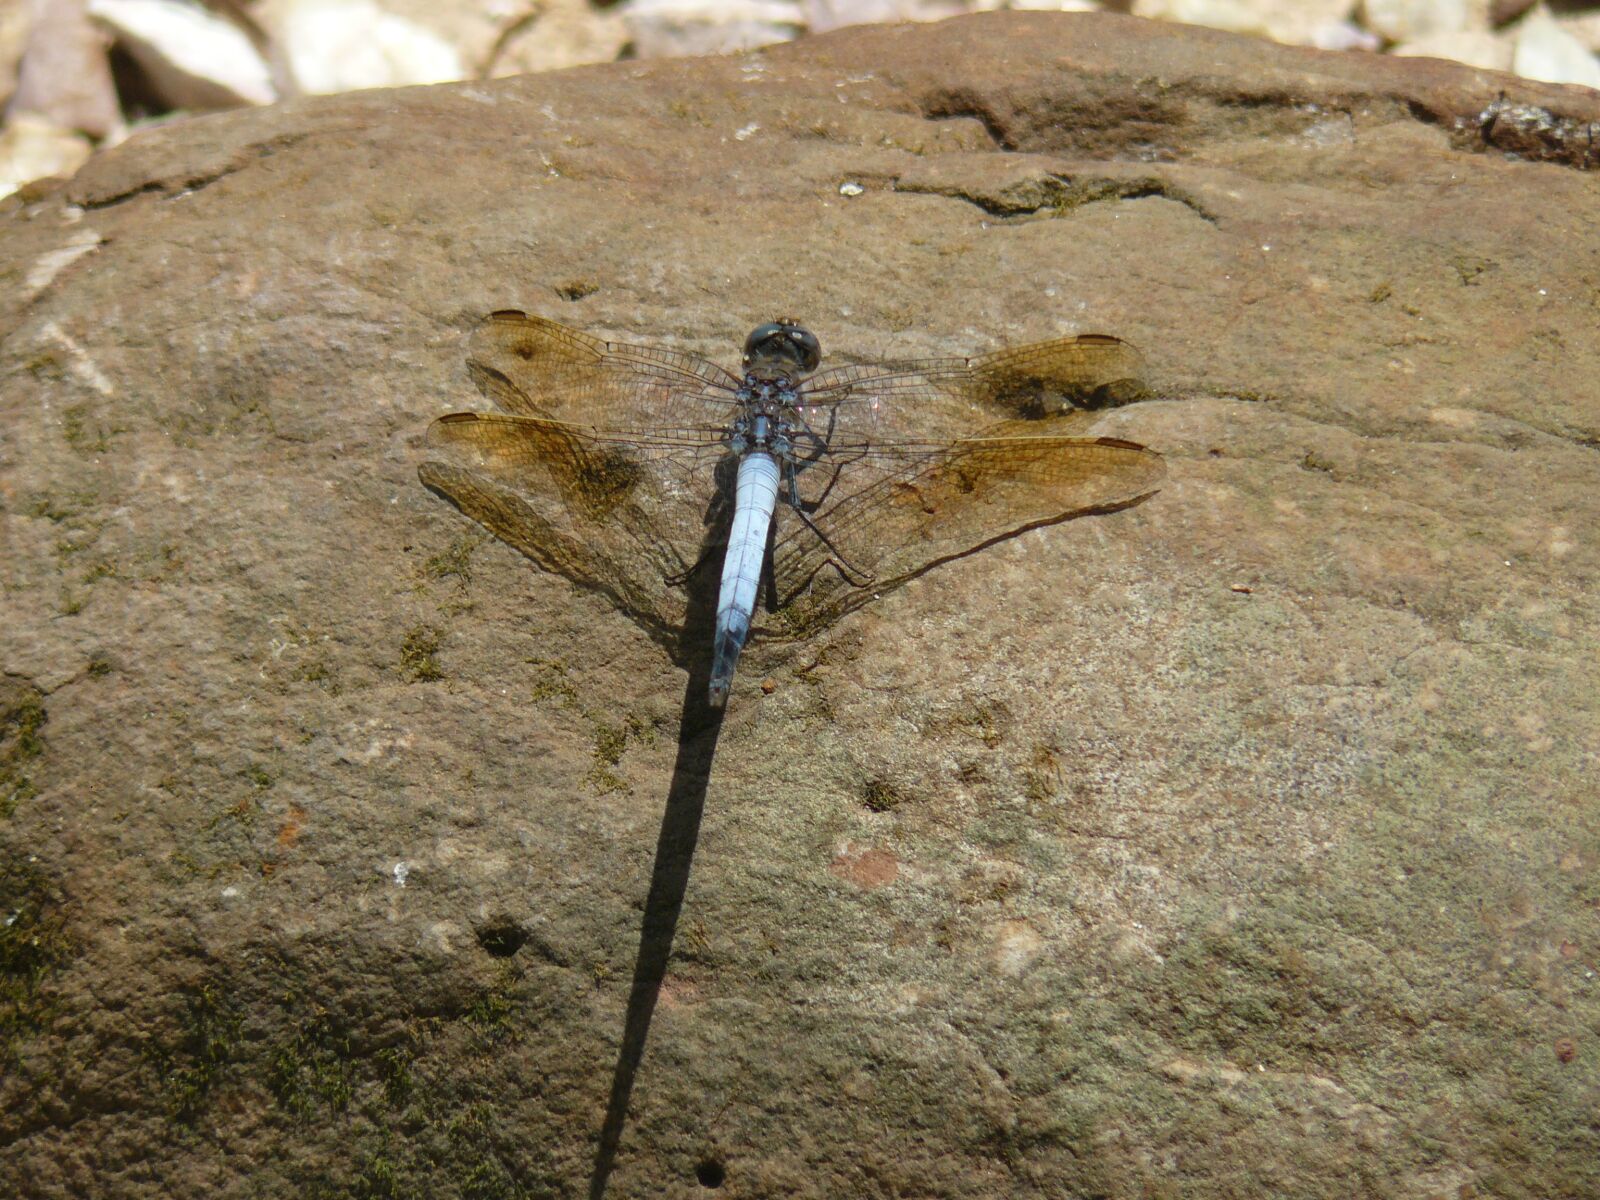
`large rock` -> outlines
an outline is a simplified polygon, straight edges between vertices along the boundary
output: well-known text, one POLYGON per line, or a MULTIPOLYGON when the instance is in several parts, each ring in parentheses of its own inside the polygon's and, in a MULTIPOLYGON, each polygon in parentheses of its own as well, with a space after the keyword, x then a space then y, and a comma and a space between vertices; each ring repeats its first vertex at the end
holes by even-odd
POLYGON ((154 128, 94 160, 63 190, 4 209, 0 826, 0 1164, 19 1196, 582 1195, 594 1174, 614 1196, 791 1195, 1578 1196, 1600 1194, 1597 831, 1600 443, 1595 95, 1435 62, 1332 55, 1115 17, 1012 14, 842 34, 735 59, 633 63, 497 82, 323 98, 154 128), (1034 531, 948 564, 797 646, 752 646, 697 810, 707 740, 675 750, 685 674, 623 613, 491 540, 416 482, 428 419, 475 403, 460 348, 481 313, 514 304, 590 330, 733 360, 745 331, 779 312, 806 317, 833 361, 980 350, 1066 331, 1111 331, 1144 346, 1157 394, 1093 426, 1165 452, 1169 485, 1140 508, 1034 531))

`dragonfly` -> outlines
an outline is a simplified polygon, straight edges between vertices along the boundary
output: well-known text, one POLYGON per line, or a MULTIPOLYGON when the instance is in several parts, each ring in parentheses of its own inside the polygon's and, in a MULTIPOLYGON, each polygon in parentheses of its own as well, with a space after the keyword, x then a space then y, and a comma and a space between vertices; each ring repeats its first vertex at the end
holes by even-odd
POLYGON ((604 340, 540 317, 506 309, 489 314, 470 340, 467 372, 496 411, 458 411, 435 419, 427 431, 421 482, 535 562, 607 597, 664 640, 684 627, 690 582, 720 566, 707 700, 719 710, 728 698, 740 653, 756 627, 759 600, 772 620, 758 631, 778 637, 803 638, 930 569, 1028 529, 1137 504, 1159 490, 1166 471, 1161 455, 1129 440, 1083 435, 1101 409, 1145 396, 1143 360, 1131 343, 1101 333, 1061 337, 976 356, 822 368, 820 339, 792 317, 765 322, 748 335, 737 372, 690 353, 604 340))

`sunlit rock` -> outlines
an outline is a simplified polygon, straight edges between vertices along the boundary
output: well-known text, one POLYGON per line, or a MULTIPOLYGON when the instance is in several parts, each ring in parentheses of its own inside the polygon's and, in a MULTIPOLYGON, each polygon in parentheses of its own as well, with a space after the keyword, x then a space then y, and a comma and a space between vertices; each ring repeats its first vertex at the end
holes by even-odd
POLYGON ((196 6, 174 0, 89 0, 88 10, 140 66, 153 90, 172 108, 208 109, 270 103, 278 97, 266 62, 239 25, 196 6))
POLYGON ((0 12, 0 70, 5 74, 0 89, 10 93, 7 112, 32 112, 51 124, 102 139, 121 125, 121 115, 107 57, 108 37, 88 18, 82 0, 35 0, 30 4, 11 4, 0 12), (8 87, 15 72, 15 91, 8 87))
POLYGON ((1600 61, 1575 37, 1555 22, 1542 4, 1517 26, 1512 68, 1515 73, 1526 78, 1556 83, 1579 84, 1600 90, 1600 61))
POLYGON ((632 0, 620 9, 640 58, 674 57, 734 52, 794 39, 801 30, 805 22, 800 5, 789 0, 632 0))
POLYGON ((61 127, 45 118, 29 113, 17 113, 10 117, 0 135, 0 196, 8 195, 32 181, 73 174, 88 158, 91 150, 89 139, 71 129, 61 127))
POLYGON ((1401 43, 1436 34, 1461 31, 1470 27, 1472 7, 1468 0, 1362 0, 1361 15, 1366 27, 1388 41, 1401 43))
POLYGON ((1324 46, 1328 48, 1348 48, 1337 41, 1338 32, 1349 31, 1347 20, 1352 8, 1350 0, 1160 0, 1134 0, 1131 12, 1136 16, 1174 21, 1267 37, 1286 43, 1324 46))
POLYGON ((457 49, 438 35, 412 21, 387 12, 372 0, 297 0, 282 11, 279 40, 285 66, 296 86, 303 92, 322 94, 370 88, 429 84, 461 79, 466 73, 457 49))
POLYGON ((1462 30, 1425 35, 1396 46, 1390 52, 1396 55, 1410 57, 1431 57, 1452 60, 1476 67, 1504 71, 1511 71, 1512 45, 1510 41, 1487 31, 1462 30))

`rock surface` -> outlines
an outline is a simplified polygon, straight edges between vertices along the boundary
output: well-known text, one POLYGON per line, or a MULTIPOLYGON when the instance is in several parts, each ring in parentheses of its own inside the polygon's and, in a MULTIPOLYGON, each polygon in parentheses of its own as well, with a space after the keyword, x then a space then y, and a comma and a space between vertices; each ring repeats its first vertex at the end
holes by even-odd
POLYGON ((1593 781, 1600 766, 1600 371, 1595 96, 1438 62, 1325 54, 1112 17, 1007 14, 835 35, 738 58, 625 64, 522 79, 314 99, 154 128, 92 161, 64 190, 5 202, 1 299, 0 988, 0 1167, 22 1197, 532 1196, 725 1194, 732 1196, 1578 1196, 1600 1194, 1600 850, 1593 781), (416 483, 420 433, 434 414, 475 404, 460 353, 480 314, 513 304, 587 329, 731 359, 749 327, 779 312, 807 317, 833 361, 971 351, 1072 331, 1116 332, 1145 348, 1157 393, 1096 427, 1165 452, 1169 486, 1141 508, 1035 531, 942 567, 786 654, 753 646, 711 766, 703 817, 666 825, 684 675, 624 615, 496 544, 416 483), (689 843, 695 866, 627 1105, 613 1086, 647 894, 689 843), (613 1159, 601 1128, 606 1108, 626 1110, 613 1159))

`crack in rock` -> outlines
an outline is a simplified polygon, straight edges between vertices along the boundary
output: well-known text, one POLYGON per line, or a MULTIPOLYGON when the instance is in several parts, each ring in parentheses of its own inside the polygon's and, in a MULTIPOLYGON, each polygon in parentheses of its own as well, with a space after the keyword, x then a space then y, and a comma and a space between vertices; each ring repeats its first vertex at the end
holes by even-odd
POLYGON ((904 179, 894 181, 895 192, 939 195, 966 202, 995 217, 1060 216, 1078 207, 1109 200, 1128 200, 1159 196, 1183 205, 1210 224, 1219 225, 1218 218, 1187 191, 1156 175, 1131 176, 1122 178, 1093 175, 1075 176, 1051 171, 994 187, 904 179))

